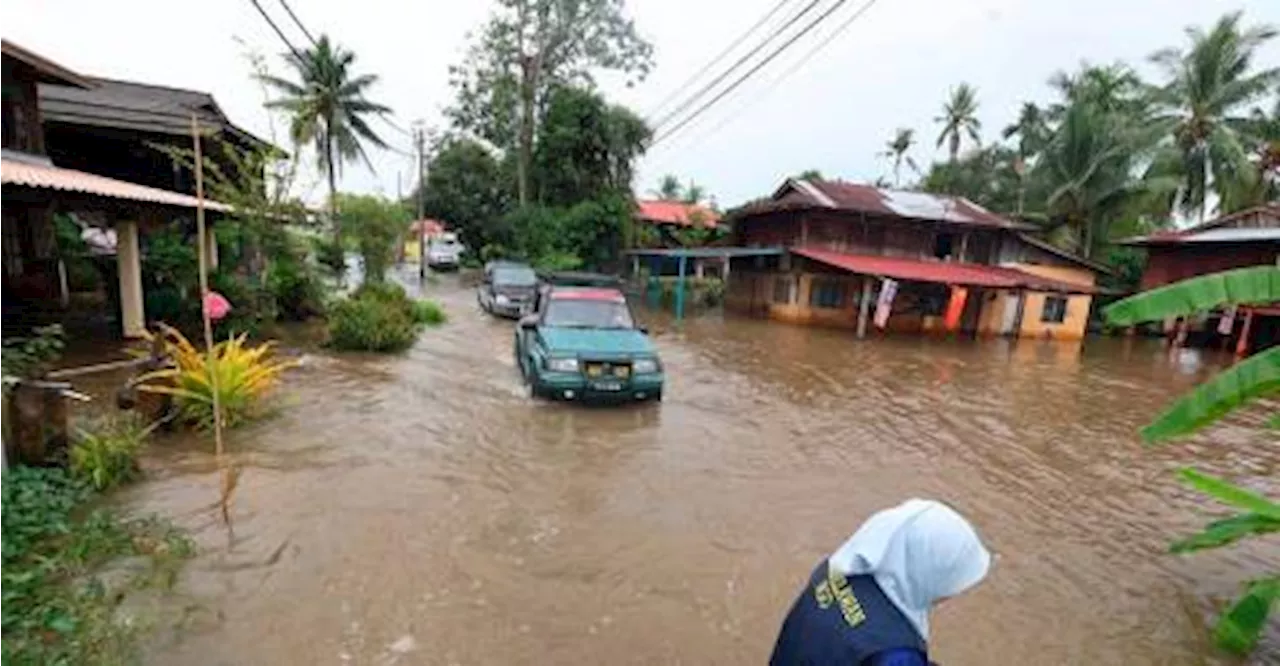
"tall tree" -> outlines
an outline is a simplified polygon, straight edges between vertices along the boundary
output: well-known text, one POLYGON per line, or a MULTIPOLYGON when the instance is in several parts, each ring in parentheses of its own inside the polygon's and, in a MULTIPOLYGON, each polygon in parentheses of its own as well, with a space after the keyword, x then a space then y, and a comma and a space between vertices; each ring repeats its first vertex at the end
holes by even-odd
POLYGON ((975 89, 967 83, 963 83, 951 90, 950 97, 943 107, 943 115, 935 117, 935 121, 943 126, 937 139, 936 146, 941 147, 945 141, 948 146, 950 161, 955 162, 960 150, 963 136, 967 136, 975 144, 980 143, 980 134, 981 124, 976 115, 978 106, 975 89))
POLYGON ((1225 191, 1221 198, 1219 207, 1224 212, 1231 212, 1275 201, 1280 199, 1280 97, 1269 112, 1259 108, 1254 109, 1245 128, 1248 142, 1246 147, 1253 167, 1251 172, 1247 172, 1225 191))
POLYGON ((1223 16, 1208 32, 1196 27, 1185 30, 1191 43, 1187 50, 1171 48, 1153 54, 1152 60, 1163 67, 1168 77, 1166 84, 1157 90, 1156 101, 1163 120, 1173 126, 1172 139, 1166 148, 1177 157, 1163 160, 1181 180, 1176 203, 1185 213, 1204 218, 1210 191, 1220 198, 1229 198, 1232 186, 1251 171, 1246 148, 1247 114, 1250 105, 1272 94, 1280 80, 1280 68, 1253 69, 1253 59, 1259 47, 1277 34, 1272 26, 1242 27, 1240 11, 1223 16))
POLYGON ((561 86, 550 92, 542 133, 535 144, 531 175, 540 202, 549 206, 567 206, 615 194, 630 198, 634 161, 643 153, 651 133, 641 118, 625 107, 610 104, 598 94, 584 88, 561 86))
POLYGON ((266 74, 258 75, 263 82, 280 93, 281 97, 267 102, 267 107, 282 109, 290 115, 290 137, 297 146, 311 144, 316 153, 319 168, 326 174, 329 187, 329 210, 335 242, 341 244, 341 224, 337 214, 338 207, 336 179, 343 163, 359 158, 372 168, 362 143, 366 141, 378 147, 386 147, 385 143, 372 129, 366 120, 369 116, 390 113, 391 108, 367 99, 367 92, 379 80, 375 74, 356 75, 352 70, 355 54, 331 43, 327 35, 322 35, 312 49, 285 54, 285 58, 298 78, 294 81, 266 74))
POLYGON ((457 91, 457 100, 447 113, 458 128, 474 133, 515 156, 518 201, 522 204, 529 203, 534 146, 551 91, 562 85, 592 85, 594 70, 613 70, 643 78, 651 67, 652 46, 638 35, 633 22, 625 16, 622 0, 498 0, 496 11, 473 44, 464 63, 451 69, 452 83, 457 91))
POLYGON ((480 252, 487 245, 501 246, 510 242, 510 230, 503 228, 502 215, 510 206, 511 177, 509 169, 505 170, 499 160, 488 147, 473 139, 450 134, 445 136, 433 147, 425 184, 424 209, 428 216, 445 221, 450 227, 457 230, 464 244, 480 252))
POLYGON ((886 149, 878 155, 893 160, 894 187, 900 186, 900 173, 901 167, 904 162, 914 171, 918 173, 919 169, 913 158, 906 154, 915 143, 913 130, 906 128, 898 128, 896 132, 894 138, 886 143, 886 149))
POLYGON ((1029 163, 1040 150, 1046 140, 1049 127, 1044 113, 1036 103, 1026 102, 1021 107, 1017 120, 1012 124, 1004 128, 1002 135, 1006 140, 1017 136, 1017 158, 1014 164, 1015 171, 1018 175, 1019 183, 1016 211, 1019 215, 1024 214, 1029 163))
POLYGON ((706 189, 702 186, 691 180, 680 197, 684 203, 695 204, 701 203, 706 197, 706 189))
POLYGON ((664 174, 660 180, 657 188, 649 192, 658 199, 671 201, 679 199, 682 195, 683 187, 678 177, 673 174, 664 174))

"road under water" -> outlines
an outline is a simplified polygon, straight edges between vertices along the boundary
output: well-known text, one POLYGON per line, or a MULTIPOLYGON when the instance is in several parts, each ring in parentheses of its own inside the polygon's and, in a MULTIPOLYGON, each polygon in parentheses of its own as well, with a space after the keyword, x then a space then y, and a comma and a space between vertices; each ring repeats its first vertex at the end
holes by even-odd
MULTIPOLYGON (((1182 558, 1165 554, 1170 538, 1195 529, 1215 507, 1174 482, 1173 469, 1192 463, 1276 495, 1280 447, 1262 427, 1265 410, 1248 412, 1196 439, 1144 450, 1135 432, 1170 399, 1214 371, 1223 360, 1188 352, 1174 359, 1148 341, 1099 339, 1076 345, 901 338, 855 342, 848 333, 713 316, 675 326, 662 317, 648 317, 670 375, 665 403, 618 409, 590 409, 528 400, 510 354, 513 324, 479 314, 472 293, 448 279, 426 290, 444 302, 452 318, 399 358, 311 353, 290 377, 277 416, 231 434, 230 446, 243 470, 233 502, 234 537, 216 519, 217 474, 209 445, 186 434, 162 438, 145 461, 149 477, 122 498, 131 509, 164 513, 193 531, 200 546, 163 613, 178 626, 147 646, 152 664, 744 664, 765 662, 781 619, 812 566, 874 511, 915 495, 946 499, 972 518, 999 558, 987 583, 941 607, 933 620, 933 657, 943 664, 1215 664, 1204 630, 1216 604, 1236 592, 1238 582, 1277 566, 1280 552, 1264 540, 1182 558)), ((1272 630, 1257 663, 1279 658, 1280 640, 1272 630)))

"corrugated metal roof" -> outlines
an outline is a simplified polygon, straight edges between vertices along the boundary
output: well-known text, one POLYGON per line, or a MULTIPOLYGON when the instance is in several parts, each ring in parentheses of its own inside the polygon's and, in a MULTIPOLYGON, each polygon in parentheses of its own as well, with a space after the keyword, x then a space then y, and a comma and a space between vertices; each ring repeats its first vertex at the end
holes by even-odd
POLYGON ((1263 241, 1280 241, 1280 227, 1272 227, 1270 228, 1217 228, 1190 234, 1180 237, 1179 242, 1240 242, 1263 241))
POLYGON ((1072 293, 1095 293, 1096 289, 1089 286, 1045 278, 1009 267, 935 261, 907 258, 843 253, 813 248, 793 248, 793 253, 819 262, 855 273, 885 277, 898 280, 995 288, 1026 288, 1038 290, 1072 293))
MULTIPOLYGON (((43 165, 6 157, 0 159, 0 180, 2 184, 89 194, 111 198, 138 201, 189 208, 197 207, 197 199, 192 196, 50 165, 43 165)), ((231 211, 231 206, 205 199, 204 207, 209 210, 224 212, 231 211)))
POLYGON ((67 86, 89 87, 91 85, 85 77, 14 43, 8 40, 0 40, 0 49, 5 57, 13 58, 25 64, 41 75, 40 81, 67 86))
POLYGON ((1183 229, 1167 229, 1158 231, 1147 236, 1134 237, 1118 241, 1122 245, 1176 244, 1186 242, 1244 242, 1273 240, 1263 230, 1280 228, 1280 202, 1273 202, 1226 215, 1183 229), (1230 230, 1261 232, 1255 237, 1242 233, 1237 235, 1229 233, 1219 236, 1215 234, 1205 235, 1211 231, 1227 231, 1230 230))
POLYGON ((943 222, 962 225, 1019 230, 1035 230, 1034 226, 1001 217, 964 198, 929 193, 887 189, 835 180, 808 180, 788 179, 774 193, 769 201, 749 203, 735 212, 735 216, 790 210, 829 209, 887 217, 943 222))
POLYGON ((231 123, 210 94, 198 91, 94 77, 89 77, 92 88, 80 89, 49 85, 39 85, 39 97, 42 119, 47 122, 119 128, 166 134, 189 135, 191 131, 191 114, 195 113, 203 129, 216 128, 239 136, 250 143, 270 145, 231 123))
POLYGON ((710 228, 716 226, 720 218, 718 213, 704 206, 675 201, 659 200, 641 200, 636 202, 638 209, 636 215, 637 219, 662 224, 672 224, 680 226, 691 226, 700 221, 702 226, 710 228))

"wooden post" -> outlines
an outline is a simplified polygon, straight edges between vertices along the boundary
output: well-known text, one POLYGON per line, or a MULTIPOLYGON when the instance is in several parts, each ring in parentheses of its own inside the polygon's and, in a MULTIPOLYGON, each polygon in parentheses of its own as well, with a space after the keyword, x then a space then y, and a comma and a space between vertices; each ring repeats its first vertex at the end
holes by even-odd
POLYGON ((872 286, 872 280, 871 276, 864 275, 862 278, 862 285, 856 329, 857 338, 865 338, 866 334, 868 317, 870 309, 870 305, 872 286))
POLYGON ((1254 312, 1252 309, 1247 309, 1243 308, 1245 315, 1244 323, 1242 327, 1235 351, 1236 357, 1243 357, 1248 355, 1249 345, 1249 340, 1251 333, 1251 325, 1253 320, 1254 312))
POLYGON ((682 320, 684 311, 686 263, 686 255, 680 254, 678 261, 678 273, 675 297, 675 312, 677 321, 682 320))

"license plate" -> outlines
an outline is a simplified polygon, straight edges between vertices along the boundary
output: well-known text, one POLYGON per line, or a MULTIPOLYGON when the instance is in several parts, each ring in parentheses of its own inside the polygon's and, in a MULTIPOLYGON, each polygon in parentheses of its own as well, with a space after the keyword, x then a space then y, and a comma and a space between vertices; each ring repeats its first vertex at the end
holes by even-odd
POLYGON ((591 385, 593 389, 601 391, 619 391, 623 388, 620 382, 606 382, 595 382, 591 385))

